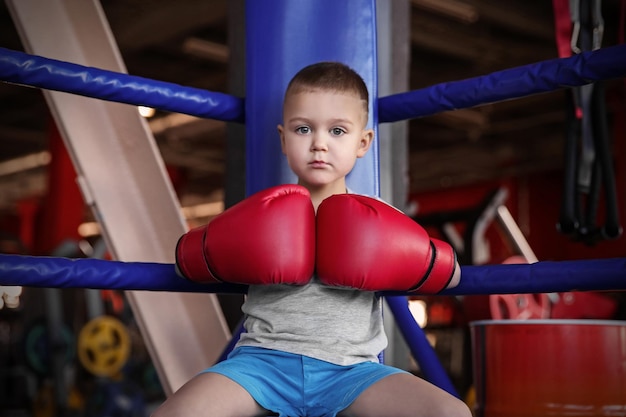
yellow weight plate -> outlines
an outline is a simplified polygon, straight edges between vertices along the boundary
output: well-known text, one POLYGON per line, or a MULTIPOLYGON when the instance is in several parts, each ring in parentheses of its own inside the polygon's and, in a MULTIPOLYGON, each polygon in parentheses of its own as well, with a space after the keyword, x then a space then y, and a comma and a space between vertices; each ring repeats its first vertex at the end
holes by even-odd
POLYGON ((122 322, 115 318, 110 316, 103 316, 91 320, 80 330, 78 341, 78 356, 81 363, 88 371, 97 376, 104 377, 112 377, 117 375, 126 363, 129 357, 131 348, 129 334, 126 328, 122 322))

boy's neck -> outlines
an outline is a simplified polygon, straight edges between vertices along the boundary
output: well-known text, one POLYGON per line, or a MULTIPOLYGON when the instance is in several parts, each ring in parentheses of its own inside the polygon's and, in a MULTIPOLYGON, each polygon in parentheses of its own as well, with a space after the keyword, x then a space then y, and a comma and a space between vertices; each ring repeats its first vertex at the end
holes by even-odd
POLYGON ((312 202, 316 212, 318 207, 324 199, 336 194, 342 194, 347 193, 347 190, 345 182, 342 184, 335 184, 319 187, 307 187, 310 193, 312 202))

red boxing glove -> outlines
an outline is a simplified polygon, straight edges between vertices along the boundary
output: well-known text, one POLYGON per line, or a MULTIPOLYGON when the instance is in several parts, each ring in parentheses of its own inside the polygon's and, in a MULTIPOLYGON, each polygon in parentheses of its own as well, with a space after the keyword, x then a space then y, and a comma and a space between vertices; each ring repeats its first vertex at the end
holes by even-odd
POLYGON ((316 222, 316 270, 320 281, 327 285, 346 287, 370 291, 413 291, 426 294, 436 293, 446 288, 454 278, 458 281, 459 275, 454 250, 445 242, 430 238, 425 230, 413 220, 395 208, 381 201, 369 197, 351 194, 338 194, 325 199, 318 208, 316 222))
POLYGON ((265 284, 287 284, 304 285, 311 279, 314 270, 315 230, 315 214, 308 190, 298 185, 281 185, 256 193, 225 211, 206 225, 189 231, 179 239, 176 249, 176 266, 180 275, 193 281, 202 283, 223 282, 254 285, 265 284))

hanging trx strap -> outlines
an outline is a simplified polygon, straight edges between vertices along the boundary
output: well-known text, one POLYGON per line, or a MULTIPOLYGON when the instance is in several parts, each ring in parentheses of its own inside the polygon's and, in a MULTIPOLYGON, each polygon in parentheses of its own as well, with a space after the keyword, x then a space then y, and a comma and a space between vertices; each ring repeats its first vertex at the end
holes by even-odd
MULTIPOLYGON (((606 116, 604 85, 600 82, 568 90, 566 103, 567 107, 563 198, 558 226, 561 232, 590 245, 601 239, 612 239, 621 236, 621 227, 619 223, 616 193, 606 116), (598 210, 603 195, 605 211, 604 225, 597 225, 598 210)), ((601 0, 553 0, 557 44, 560 57, 565 57, 585 51, 597 49, 601 47, 604 30, 604 23, 601 12, 601 0)))

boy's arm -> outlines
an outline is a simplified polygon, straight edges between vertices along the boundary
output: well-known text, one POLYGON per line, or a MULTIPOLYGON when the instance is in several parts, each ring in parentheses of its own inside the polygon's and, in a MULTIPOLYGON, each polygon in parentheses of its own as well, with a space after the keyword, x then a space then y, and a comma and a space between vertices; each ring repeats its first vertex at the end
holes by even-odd
POLYGON ((451 246, 445 242, 430 238, 425 230, 413 220, 395 208, 381 201, 368 197, 350 194, 342 194, 329 197, 321 203, 317 211, 316 267, 319 278, 324 284, 373 291, 413 291, 417 293, 430 294, 437 293, 446 288, 457 285, 460 279, 460 268, 457 262, 455 253, 451 246))

